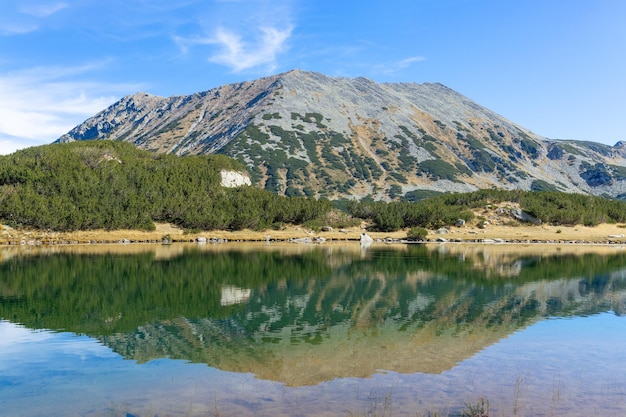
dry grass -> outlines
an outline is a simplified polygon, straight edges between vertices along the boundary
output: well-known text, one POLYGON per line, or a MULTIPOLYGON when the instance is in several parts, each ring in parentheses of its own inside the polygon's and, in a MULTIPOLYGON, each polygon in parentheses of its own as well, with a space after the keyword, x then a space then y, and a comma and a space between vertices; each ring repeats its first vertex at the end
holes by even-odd
MULTIPOLYGON (((12 229, 7 226, 0 226, 0 244, 14 243, 31 244, 40 242, 44 244, 57 243, 73 243, 120 242, 124 241, 139 242, 160 242, 167 236, 174 242, 192 241, 199 237, 210 239, 222 239, 230 241, 265 241, 268 237, 275 242, 306 237, 315 237, 324 238, 329 241, 358 241, 365 226, 327 231, 314 231, 301 226, 289 226, 279 230, 254 231, 250 230, 234 231, 209 231, 186 233, 180 228, 167 224, 157 224, 156 231, 122 230, 109 231, 101 230, 67 232, 67 233, 12 229)), ((491 225, 483 229, 475 226, 459 227, 450 227, 446 234, 439 234, 435 231, 430 231, 427 239, 434 240, 441 238, 451 241, 457 240, 473 242, 479 242, 485 239, 502 239, 507 241, 526 242, 539 241, 549 243, 626 243, 626 229, 624 225, 610 224, 604 224, 593 227, 577 226, 491 225)), ((406 239, 407 230, 400 230, 395 232, 366 232, 375 239, 406 239)))
MULTIPOLYGON (((547 242, 568 241, 599 243, 611 241, 616 242, 626 242, 626 230, 619 225, 613 224, 602 224, 594 227, 578 226, 557 226, 543 225, 539 226, 521 225, 502 225, 488 226, 483 229, 475 227, 459 228, 453 227, 449 229, 449 233, 441 235, 447 239, 475 240, 478 239, 498 239, 523 241, 528 240, 532 241, 534 240, 547 242)), ((430 238, 437 236, 432 233, 428 237, 430 238)))

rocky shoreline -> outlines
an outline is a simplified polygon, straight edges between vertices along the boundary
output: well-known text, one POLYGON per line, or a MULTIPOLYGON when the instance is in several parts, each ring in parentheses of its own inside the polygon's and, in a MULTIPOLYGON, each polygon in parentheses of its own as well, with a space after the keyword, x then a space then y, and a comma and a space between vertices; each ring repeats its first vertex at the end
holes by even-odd
POLYGON ((487 228, 473 227, 453 227, 431 231, 425 240, 417 242, 407 240, 407 230, 391 232, 378 232, 368 231, 363 227, 355 227, 347 229, 328 229, 321 231, 315 231, 299 226, 291 226, 278 230, 253 231, 249 230, 237 231, 201 231, 190 233, 169 224, 158 224, 155 231, 119 230, 109 231, 101 230, 68 232, 64 233, 33 230, 20 230, 11 228, 5 225, 0 227, 0 246, 43 246, 111 244, 161 244, 182 243, 215 244, 230 242, 275 242, 301 244, 309 243, 313 244, 351 242, 360 242, 362 233, 368 235, 373 243, 428 243, 435 244, 456 243, 479 244, 525 244, 594 245, 626 245, 624 225, 606 224, 591 227, 581 226, 568 227, 558 226, 491 226, 487 228))
MULTIPOLYGON (((316 244, 350 242, 359 242, 361 237, 330 238, 316 237, 268 238, 236 238, 232 239, 222 238, 189 238, 153 239, 92 239, 88 240, 66 239, 41 240, 37 239, 22 240, 0 239, 0 247, 5 246, 54 246, 77 245, 102 245, 157 244, 192 243, 213 245, 226 243, 245 242, 254 242, 306 244, 316 244)), ((487 238, 461 239, 432 238, 416 241, 399 238, 373 238, 370 243, 401 244, 443 244, 447 243, 480 244, 521 244, 525 245, 532 244, 544 245, 548 244, 569 245, 626 245, 626 239, 605 239, 601 240, 575 239, 521 239, 487 238)))

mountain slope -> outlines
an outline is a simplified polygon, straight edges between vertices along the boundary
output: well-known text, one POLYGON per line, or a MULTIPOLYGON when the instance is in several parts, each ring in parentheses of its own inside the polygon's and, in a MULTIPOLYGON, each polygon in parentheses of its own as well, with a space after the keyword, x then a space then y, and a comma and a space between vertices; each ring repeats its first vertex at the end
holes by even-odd
POLYGON ((626 192, 626 146, 619 142, 615 147, 589 142, 550 140, 536 135, 440 84, 379 84, 364 78, 348 79, 295 70, 290 72, 247 82, 227 85, 194 95, 163 98, 141 93, 126 97, 61 137, 60 142, 93 139, 107 139, 129 141, 141 148, 163 153, 188 154, 221 153, 234 157, 245 164, 255 184, 280 194, 359 198, 370 195, 377 199, 388 199, 423 192, 470 191, 482 188, 528 189, 549 189, 619 197, 626 192))

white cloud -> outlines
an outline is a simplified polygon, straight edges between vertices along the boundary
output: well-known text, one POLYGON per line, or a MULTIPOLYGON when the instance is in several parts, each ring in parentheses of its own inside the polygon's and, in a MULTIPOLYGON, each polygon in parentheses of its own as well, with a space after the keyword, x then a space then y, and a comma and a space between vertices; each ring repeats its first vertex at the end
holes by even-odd
POLYGON ((268 71, 274 70, 276 66, 277 55, 287 49, 287 42, 291 35, 293 29, 293 25, 288 25, 285 29, 280 29, 270 26, 264 26, 257 28, 257 32, 253 39, 244 39, 242 35, 222 27, 217 29, 214 36, 207 38, 188 38, 174 37, 176 42, 184 53, 188 52, 189 46, 194 44, 205 45, 221 45, 221 51, 211 56, 208 61, 229 67, 234 73, 266 65, 268 71))
POLYGON ((9 347, 22 343, 32 341, 41 341, 50 339, 53 336, 48 332, 34 331, 23 326, 22 325, 14 324, 8 321, 0 320, 0 335, 3 335, 0 339, 0 348, 9 347))
POLYGON ((410 57, 396 62, 396 67, 400 69, 403 69, 408 67, 417 62, 421 62, 425 61, 425 58, 420 56, 413 56, 415 57, 410 57))
POLYGON ((259 28, 260 35, 251 43, 244 42, 239 35, 222 28, 218 29, 213 43, 220 44, 223 48, 222 52, 212 56, 209 61, 230 67, 233 71, 238 72, 263 65, 268 65, 271 71, 276 67, 276 55, 286 49, 286 42, 290 36, 293 28, 290 25, 287 29, 281 30, 271 27, 263 27, 259 28))
POLYGON ((44 3, 34 4, 30 3, 21 6, 19 10, 22 13, 36 17, 47 17, 70 6, 64 2, 56 2, 54 3, 44 3))
POLYGON ((18 324, 0 320, 0 370, 3 374, 15 372, 14 362, 19 361, 25 363, 47 363, 72 356, 82 358, 89 356, 103 358, 117 357, 118 355, 91 337, 77 335, 73 333, 30 329, 18 324))
POLYGON ((20 35, 30 33, 35 31, 40 27, 34 23, 26 22, 0 22, 0 35, 20 35))
POLYGON ((48 142, 31 141, 27 139, 21 138, 3 137, 0 133, 0 155, 7 155, 12 153, 20 149, 29 148, 27 147, 43 145, 48 142))
POLYGON ((382 68, 381 72, 385 74, 391 74, 396 73, 405 69, 418 62, 422 62, 426 60, 426 58, 419 56, 412 56, 414 57, 409 57, 389 64, 382 68))
POLYGON ((10 153, 17 149, 53 141, 87 118, 102 110, 130 91, 138 91, 139 86, 107 84, 89 81, 78 81, 83 74, 97 68, 101 63, 75 67, 45 67, 28 69, 4 74, 0 73, 0 146, 0 153, 10 153))
POLYGON ((4 36, 19 35, 35 32, 40 29, 41 18, 46 18, 70 6, 66 2, 42 3, 27 2, 19 5, 14 11, 6 10, 4 14, 0 16, 0 35, 4 36))

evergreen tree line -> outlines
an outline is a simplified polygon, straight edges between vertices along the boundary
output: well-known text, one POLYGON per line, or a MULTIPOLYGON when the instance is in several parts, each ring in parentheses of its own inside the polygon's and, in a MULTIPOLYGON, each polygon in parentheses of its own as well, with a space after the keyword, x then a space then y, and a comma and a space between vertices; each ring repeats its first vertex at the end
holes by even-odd
POLYGON ((517 203, 524 212, 538 218, 544 223, 559 225, 573 225, 582 224, 588 226, 593 226, 603 223, 611 223, 626 222, 626 202, 596 196, 548 191, 479 190, 471 193, 457 193, 445 194, 416 202, 403 201, 390 203, 369 201, 354 201, 348 204, 348 210, 351 215, 372 222, 372 229, 380 231, 395 231, 403 228, 422 227, 433 229, 455 224, 459 218, 468 222, 474 218, 473 210, 488 206, 508 202, 517 203))
MULTIPOLYGON (((130 229, 153 230, 155 222, 168 222, 187 229, 214 230, 268 229, 283 224, 301 224, 327 221, 331 206, 329 200, 298 197, 285 197, 252 187, 226 188, 221 186, 221 169, 242 171, 246 168, 238 162, 223 155, 179 156, 158 154, 139 150, 131 143, 108 141, 86 141, 29 148, 0 158, 0 222, 11 225, 58 231, 101 229, 130 229)), ((523 211, 549 224, 568 225, 583 224, 589 226, 605 223, 626 222, 626 203, 596 196, 545 191, 481 190, 476 192, 445 194, 415 202, 401 201, 397 202, 351 201, 347 206, 348 213, 355 218, 370 222, 374 230, 387 231, 419 227, 434 229, 456 223, 458 219, 472 221, 476 209, 492 204, 507 202, 518 203, 523 211)))
POLYGON ((327 213, 331 207, 327 200, 282 197, 263 190, 245 186, 232 189, 221 187, 221 169, 244 171, 243 165, 223 155, 211 155, 180 157, 141 151, 131 144, 111 141, 88 141, 38 146, 0 157, 0 221, 10 225, 58 231, 101 229, 128 229, 154 230, 154 222, 168 222, 189 229, 265 229, 281 223, 300 224, 327 213))

